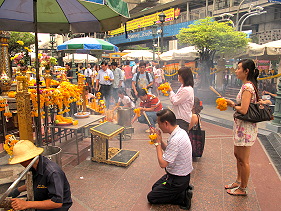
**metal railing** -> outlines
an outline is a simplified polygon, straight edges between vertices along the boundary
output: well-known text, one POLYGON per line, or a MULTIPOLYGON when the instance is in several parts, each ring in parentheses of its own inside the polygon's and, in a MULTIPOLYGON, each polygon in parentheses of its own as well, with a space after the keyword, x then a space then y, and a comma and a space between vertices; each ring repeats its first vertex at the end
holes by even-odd
POLYGON ((28 172, 35 162, 38 160, 39 156, 36 156, 24 170, 19 176, 10 186, 6 191, 1 197, 0 200, 0 204, 3 203, 6 198, 19 183, 21 180, 28 172))

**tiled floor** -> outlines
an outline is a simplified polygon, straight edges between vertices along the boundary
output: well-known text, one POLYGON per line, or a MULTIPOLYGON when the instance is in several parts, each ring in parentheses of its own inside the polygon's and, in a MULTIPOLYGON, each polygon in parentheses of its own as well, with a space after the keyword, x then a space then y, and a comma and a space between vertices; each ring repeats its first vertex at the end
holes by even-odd
MULTIPOLYGON (((252 147, 251 162, 251 176, 249 182, 249 195, 246 197, 236 197, 228 195, 222 186, 234 181, 236 172, 235 161, 233 154, 232 131, 228 129, 208 123, 203 122, 203 127, 206 131, 206 143, 204 153, 202 158, 198 158, 193 162, 194 170, 192 173, 191 182, 195 186, 191 210, 197 211, 224 210, 247 210, 256 211, 260 210, 269 211, 276 211, 280 209, 281 205, 280 199, 281 193, 279 188, 281 184, 280 179, 270 163, 259 141, 252 147)), ((123 148, 128 149, 139 150, 141 155, 128 167, 121 167, 88 161, 89 157, 78 165, 74 162, 63 166, 70 183, 74 202, 71 211, 92 210, 134 210, 138 211, 147 210, 180 210, 178 206, 172 205, 155 205, 151 206, 147 201, 146 196, 150 190, 152 185, 165 171, 159 167, 156 157, 155 147, 148 144, 147 134, 144 134, 145 126, 135 122, 135 134, 132 139, 123 142, 123 148)), ((114 139, 110 141, 110 146, 118 147, 118 140, 114 139)), ((90 143, 89 138, 83 141, 84 149, 90 143)), ((86 158, 89 154, 89 151, 85 150, 82 157, 86 158)), ((163 137, 167 138, 167 134, 163 137)))

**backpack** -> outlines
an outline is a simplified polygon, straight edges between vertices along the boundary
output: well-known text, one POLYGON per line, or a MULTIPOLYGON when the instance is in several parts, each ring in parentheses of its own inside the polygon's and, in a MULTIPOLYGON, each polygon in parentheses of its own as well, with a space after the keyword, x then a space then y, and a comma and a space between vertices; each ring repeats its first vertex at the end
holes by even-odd
MULTIPOLYGON (((140 74, 140 72, 137 72, 136 79, 136 87, 138 90, 138 82, 140 74)), ((148 85, 149 84, 153 81, 150 81, 149 74, 148 72, 145 72, 147 81, 148 81, 148 85)), ((151 86, 147 88, 152 88, 152 86, 151 86)))

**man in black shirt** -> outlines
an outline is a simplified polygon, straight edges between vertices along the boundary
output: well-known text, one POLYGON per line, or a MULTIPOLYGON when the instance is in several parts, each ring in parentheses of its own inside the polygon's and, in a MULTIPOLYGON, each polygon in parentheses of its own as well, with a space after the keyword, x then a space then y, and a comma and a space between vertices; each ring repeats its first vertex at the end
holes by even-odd
MULTIPOLYGON (((27 140, 22 140, 15 144, 13 151, 13 157, 10 162, 10 164, 15 164, 19 163, 26 168, 35 156, 39 155, 39 159, 34 163, 31 169, 33 176, 33 181, 34 201, 25 201, 18 198, 13 198, 11 204, 14 210, 23 210, 31 208, 35 209, 38 211, 44 210, 61 211, 67 211, 71 207, 72 203, 70 188, 68 181, 64 173, 58 165, 40 154, 43 152, 43 148, 36 147, 33 143, 27 140)), ((9 196, 16 197, 22 192, 26 190, 26 186, 24 185, 15 189, 9 196)))

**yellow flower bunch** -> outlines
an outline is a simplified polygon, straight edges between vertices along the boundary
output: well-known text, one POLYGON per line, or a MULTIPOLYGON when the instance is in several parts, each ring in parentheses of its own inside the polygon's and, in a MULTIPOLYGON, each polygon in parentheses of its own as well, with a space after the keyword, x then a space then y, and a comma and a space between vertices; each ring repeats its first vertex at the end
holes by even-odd
POLYGON ((170 95, 166 92, 169 90, 170 90, 170 85, 167 81, 166 83, 162 84, 158 87, 158 90, 161 90, 164 95, 166 96, 170 95))
POLYGON ((137 116, 140 117, 141 116, 140 112, 141 113, 139 108, 135 108, 137 109, 134 109, 134 114, 135 112, 137 116))
POLYGON ((19 141, 17 140, 16 139, 14 135, 6 135, 5 138, 4 149, 11 157, 13 154, 13 149, 14 145, 19 141))
POLYGON ((101 92, 97 92, 96 94, 96 98, 99 99, 101 98, 101 92))
POLYGON ((108 76, 104 76, 105 81, 106 80, 109 80, 111 78, 108 76))
POLYGON ((226 98, 219 98, 216 100, 217 108, 218 109, 221 111, 223 111, 227 110, 227 103, 225 99, 226 98))
POLYGON ((154 142, 157 138, 157 134, 155 133, 153 133, 149 135, 149 139, 150 139, 149 143, 152 144, 156 143, 154 142))

